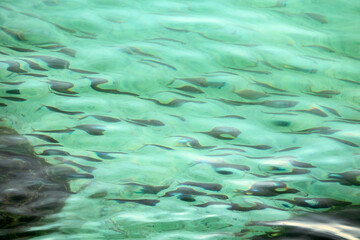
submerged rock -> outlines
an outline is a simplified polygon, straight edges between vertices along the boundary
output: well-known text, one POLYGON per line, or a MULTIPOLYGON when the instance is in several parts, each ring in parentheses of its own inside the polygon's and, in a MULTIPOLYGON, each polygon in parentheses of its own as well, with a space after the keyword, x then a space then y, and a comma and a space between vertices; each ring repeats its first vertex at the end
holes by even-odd
POLYGON ((45 216, 59 212, 64 205, 66 199, 70 193, 70 188, 68 182, 69 178, 62 175, 69 167, 55 166, 58 168, 64 168, 64 171, 50 171, 55 167, 43 159, 36 156, 32 147, 24 136, 18 134, 15 130, 5 127, 0 127, 0 239, 14 239, 14 238, 41 234, 32 232, 25 232, 29 227, 39 225, 41 219, 45 216), (57 176, 58 172, 62 172, 61 176, 57 176))

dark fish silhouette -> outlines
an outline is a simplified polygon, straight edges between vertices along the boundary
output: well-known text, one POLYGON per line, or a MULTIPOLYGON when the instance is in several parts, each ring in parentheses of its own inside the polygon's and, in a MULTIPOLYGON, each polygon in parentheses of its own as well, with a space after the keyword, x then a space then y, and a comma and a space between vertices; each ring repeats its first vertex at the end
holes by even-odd
POLYGON ((314 20, 323 24, 327 24, 328 22, 326 18, 326 16, 316 13, 305 13, 306 16, 314 20))
POLYGON ((153 146, 164 149, 169 150, 175 150, 172 148, 157 144, 145 144, 140 148, 139 149, 139 150, 146 146, 153 146))
POLYGON ((172 136, 175 137, 180 137, 182 138, 181 141, 177 141, 180 143, 185 146, 190 147, 197 149, 208 149, 216 147, 214 146, 202 146, 197 139, 190 137, 178 135, 179 136, 172 136))
POLYGON ((38 52, 35 50, 29 49, 17 47, 15 47, 5 46, 8 48, 18 52, 38 52))
POLYGON ((269 75, 273 74, 271 72, 267 71, 252 70, 246 69, 237 68, 229 67, 225 67, 233 70, 236 70, 246 72, 261 74, 269 75))
POLYGON ((226 208, 229 210, 246 212, 249 211, 258 210, 262 210, 266 208, 272 208, 276 209, 276 208, 260 203, 254 203, 254 205, 249 207, 245 207, 240 205, 240 204, 229 203, 219 202, 207 202, 207 203, 196 205, 193 206, 202 207, 206 207, 214 205, 226 205, 230 207, 226 208))
POLYGON ((155 186, 143 184, 135 183, 126 183, 122 185, 138 186, 142 188, 141 193, 146 194, 156 194, 161 191, 168 188, 169 187, 168 185, 164 186, 155 186))
POLYGON ((32 76, 33 77, 38 77, 43 78, 44 77, 48 77, 48 75, 41 74, 29 73, 22 73, 18 75, 32 76))
POLYGON ((11 101, 22 102, 27 100, 27 99, 16 97, 12 97, 0 96, 0 98, 1 98, 11 101))
POLYGON ((350 141, 345 140, 333 137, 327 136, 322 136, 320 137, 324 137, 332 139, 336 141, 340 142, 349 146, 355 147, 359 147, 360 146, 350 141))
POLYGON ((47 156, 51 156, 55 155, 62 156, 68 156, 72 155, 68 152, 60 150, 54 149, 46 149, 48 150, 44 150, 40 155, 47 156))
POLYGON ((147 59, 143 59, 138 62, 146 62, 144 63, 148 62, 153 63, 164 66, 171 69, 176 71, 177 69, 173 66, 168 64, 153 60, 147 59))
POLYGON ((249 190, 243 191, 236 191, 246 195, 263 196, 265 197, 276 196, 280 194, 294 193, 298 193, 299 191, 295 189, 290 188, 289 189, 285 183, 277 181, 260 181, 262 182, 257 182, 253 184, 249 190))
POLYGON ((193 86, 188 85, 184 85, 186 86, 176 87, 175 89, 191 93, 205 93, 202 90, 193 86))
POLYGON ((126 47, 122 49, 122 51, 130 55, 137 55, 145 57, 149 57, 158 59, 162 59, 161 57, 155 56, 155 55, 144 52, 138 48, 130 46, 128 47, 126 47))
POLYGON ((102 162, 102 160, 87 156, 77 155, 72 155, 70 156, 74 157, 86 160, 86 161, 97 162, 102 162))
POLYGON ((76 50, 68 48, 61 48, 61 49, 54 51, 57 52, 62 53, 71 57, 75 57, 77 52, 76 50))
POLYGON ((166 125, 162 122, 158 120, 150 119, 130 119, 126 120, 127 122, 137 124, 143 126, 164 126, 166 125))
POLYGON ((68 69, 70 65, 70 62, 67 61, 59 58, 51 57, 53 56, 38 55, 34 55, 32 56, 28 56, 26 57, 32 58, 39 59, 45 62, 48 66, 49 67, 55 69, 68 69))
POLYGON ((73 111, 65 111, 51 106, 43 105, 36 110, 37 111, 41 109, 41 108, 45 107, 49 110, 55 112, 64 114, 71 115, 83 114, 85 112, 73 111))
POLYGON ((51 133, 71 133, 75 131, 76 130, 74 130, 70 128, 65 128, 67 129, 55 130, 39 130, 33 129, 34 132, 38 132, 51 133))
POLYGON ((260 102, 244 102, 231 100, 223 99, 213 99, 230 105, 240 106, 243 105, 260 105, 273 108, 290 108, 295 106, 300 102, 295 101, 279 100, 268 100, 260 102))
POLYGON ((279 200, 287 202, 297 206, 303 207, 316 209, 321 208, 330 208, 340 206, 338 207, 343 207, 352 204, 351 202, 338 200, 327 198, 300 198, 296 197, 298 198, 294 198, 294 200, 284 199, 277 199, 279 200))
POLYGON ((24 134, 27 136, 32 136, 38 138, 47 142, 53 143, 57 143, 59 142, 55 139, 47 135, 39 134, 24 134))
POLYGON ((168 85, 168 86, 172 84, 174 81, 179 80, 187 82, 197 86, 203 87, 207 87, 208 86, 207 83, 207 79, 205 78, 176 78, 172 80, 168 85))
POLYGON ((136 203, 148 206, 156 206, 156 204, 160 202, 159 200, 151 199, 106 199, 109 200, 117 201, 119 203, 133 202, 136 203))
POLYGON ((232 151, 245 152, 244 150, 237 148, 216 148, 218 149, 214 149, 210 151, 217 151, 228 150, 232 151))
POLYGON ((88 77, 88 78, 91 82, 91 88, 97 91, 112 94, 121 94, 125 95, 138 96, 137 94, 128 92, 122 92, 116 89, 104 89, 97 86, 108 82, 110 82, 107 79, 99 78, 88 77))
POLYGON ((71 165, 76 167, 80 169, 89 173, 92 173, 96 168, 94 167, 82 165, 73 161, 64 159, 65 158, 60 157, 56 157, 53 159, 55 159, 61 162, 61 163, 71 165))
POLYGON ((12 89, 14 90, 7 90, 6 93, 9 94, 20 94, 20 90, 16 89, 12 89))
POLYGON ((260 150, 267 150, 272 148, 271 146, 265 145, 252 145, 236 144, 230 144, 232 145, 246 147, 252 148, 260 150))
POLYGON ((195 182, 187 181, 179 184, 180 185, 185 185, 199 187, 207 190, 214 191, 219 191, 221 190, 223 186, 221 184, 213 183, 205 183, 195 182))
POLYGON ((0 27, 0 29, 14 39, 18 41, 22 41, 20 42, 26 41, 26 39, 23 33, 14 31, 6 28, 4 27, 0 27))
POLYGON ((255 80, 251 80, 255 82, 253 83, 262 87, 277 91, 282 92, 287 92, 286 90, 280 89, 273 86, 267 83, 260 82, 255 80))
POLYGON ((51 81, 46 82, 50 84, 50 88, 55 91, 67 94, 79 94, 69 89, 75 86, 73 84, 69 82, 53 80, 49 80, 51 81))
POLYGON ((287 148, 280 150, 279 151, 279 152, 290 151, 302 148, 300 147, 289 147, 291 148, 287 148))
POLYGON ((204 103, 206 102, 190 100, 180 99, 174 99, 167 103, 163 103, 158 100, 154 99, 146 98, 140 98, 142 99, 154 102, 155 103, 162 106, 173 107, 177 107, 182 105, 186 103, 204 103))
POLYGON ((307 94, 316 96, 320 97, 331 98, 335 95, 339 95, 340 93, 340 92, 332 90, 328 90, 314 91, 310 90, 312 91, 305 94, 307 94))
POLYGON ((109 152, 95 151, 91 151, 93 152, 99 157, 103 159, 115 159, 115 157, 109 155, 112 154, 125 154, 127 153, 119 152, 109 152))
POLYGON ((219 139, 225 139, 232 140, 236 138, 241 132, 237 129, 232 127, 226 127, 220 126, 212 129, 211 131, 207 132, 198 132, 201 133, 206 134, 219 139))
POLYGON ((339 117, 341 117, 341 115, 334 109, 326 106, 320 105, 319 106, 331 113, 339 117))
POLYGON ((239 91, 235 91, 233 92, 243 98, 251 100, 256 100, 262 98, 269 97, 269 95, 265 94, 265 93, 252 90, 248 89, 244 89, 239 91))
POLYGON ((309 163, 301 162, 295 160, 291 160, 289 161, 291 165, 295 167, 306 168, 315 168, 315 166, 313 166, 313 165, 309 163))
POLYGON ((104 127, 106 126, 95 124, 85 124, 81 125, 78 125, 72 128, 80 129, 91 135, 103 135, 105 130, 104 127))
POLYGON ((209 194, 202 192, 197 191, 191 188, 185 187, 180 187, 175 190, 164 193, 166 194, 162 197, 169 197, 173 196, 178 195, 180 199, 184 201, 188 201, 188 200, 192 201, 192 196, 207 196, 219 199, 221 199, 225 200, 229 198, 225 195, 219 194, 209 194))
POLYGON ((337 132, 340 130, 336 130, 329 128, 331 127, 313 127, 315 128, 310 128, 296 131, 292 132, 288 132, 286 133, 299 134, 314 134, 312 133, 319 134, 332 134, 337 132))
POLYGON ((74 72, 82 73, 87 74, 100 74, 97 72, 90 71, 79 69, 70 68, 68 69, 74 72))
POLYGON ((21 66, 19 62, 13 61, 0 61, 0 62, 8 64, 7 70, 14 73, 26 73, 26 71, 22 69, 21 70, 21 66))
POLYGON ((323 117, 328 117, 328 115, 324 112, 317 108, 313 107, 312 108, 305 110, 288 110, 291 111, 298 112, 302 112, 318 116, 323 117))
POLYGON ((25 83, 25 81, 21 81, 19 82, 0 82, 0 83, 8 85, 19 85, 25 83))
POLYGON ((48 71, 48 70, 43 68, 37 63, 27 59, 21 59, 23 58, 19 59, 27 63, 31 69, 37 70, 40 71, 48 71))
POLYGON ((101 121, 108 122, 119 122, 122 120, 117 118, 107 116, 95 115, 86 115, 88 116, 81 117, 80 120, 84 119, 88 117, 92 117, 101 121))
POLYGON ((223 116, 219 116, 215 118, 228 118, 243 119, 247 119, 243 117, 238 115, 227 115, 223 116))

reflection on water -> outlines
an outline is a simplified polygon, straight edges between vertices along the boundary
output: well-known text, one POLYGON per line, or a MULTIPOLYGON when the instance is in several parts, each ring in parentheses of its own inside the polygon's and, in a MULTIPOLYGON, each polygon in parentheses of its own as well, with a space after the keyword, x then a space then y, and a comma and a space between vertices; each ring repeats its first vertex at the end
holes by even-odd
MULTIPOLYGON (((357 28, 359 3, 342 0, 318 1, 247 0, 243 1, 142 1, 86 0, 64 1, 41 0, 29 1, 16 0, 0 2, 0 85, 1 125, 11 127, 28 139, 37 153, 56 169, 67 169, 60 179, 70 186, 70 195, 61 211, 53 211, 39 225, 17 231, 18 236, 31 232, 34 239, 243 239, 274 237, 286 239, 308 230, 310 239, 358 239, 354 206, 359 205, 359 121, 360 117, 359 78, 359 32, 357 28)), ((1 215, 6 214, 7 208, 1 205, 1 215)), ((5 182, 14 178, 4 175, 5 182)))

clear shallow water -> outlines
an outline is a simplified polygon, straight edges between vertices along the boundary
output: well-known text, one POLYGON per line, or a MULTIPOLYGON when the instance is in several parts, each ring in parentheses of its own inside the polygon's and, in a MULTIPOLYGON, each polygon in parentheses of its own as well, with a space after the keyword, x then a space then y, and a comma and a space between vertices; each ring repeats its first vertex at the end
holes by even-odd
POLYGON ((5 122, 22 134, 42 134, 53 137, 61 146, 40 146, 50 143, 33 136, 27 136, 39 154, 52 164, 72 166, 79 172, 90 172, 95 178, 72 180, 71 187, 74 192, 61 212, 48 218, 56 222, 27 230, 34 231, 57 228, 56 232, 32 239, 244 239, 277 230, 271 227, 251 226, 256 221, 284 221, 309 212, 319 213, 359 203, 358 176, 359 162, 359 83, 359 4, 355 1, 259 1, 110 1, 2 1, 0 5, 1 73, 1 103, 7 104, 0 109, 5 122), (200 183, 221 184, 221 190, 210 187, 200 183), (62 133, 40 131, 66 130, 62 133))

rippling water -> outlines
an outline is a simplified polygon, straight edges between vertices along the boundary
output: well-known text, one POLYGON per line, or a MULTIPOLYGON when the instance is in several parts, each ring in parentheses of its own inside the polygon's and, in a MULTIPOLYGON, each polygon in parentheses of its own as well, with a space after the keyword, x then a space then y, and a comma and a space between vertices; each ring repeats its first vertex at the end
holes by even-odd
POLYGON ((1 108, 2 126, 11 127, 27 137, 37 153, 51 164, 70 167, 79 172, 71 177, 71 194, 61 212, 48 216, 41 225, 21 230, 34 239, 262 239, 268 238, 291 239, 306 239, 296 232, 314 234, 307 239, 358 239, 360 235, 358 214, 360 175, 360 127, 359 63, 360 59, 360 2, 345 0, 225 0, 221 1, 101 0, 31 0, 2 0, 0 4, 0 40, 1 108))

